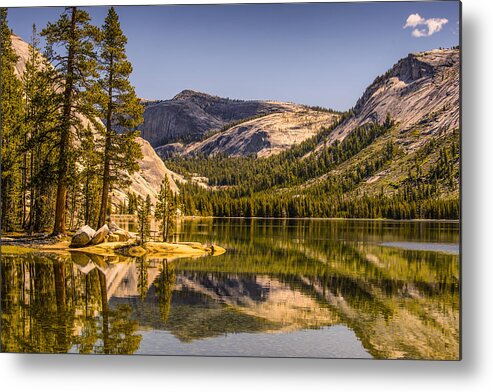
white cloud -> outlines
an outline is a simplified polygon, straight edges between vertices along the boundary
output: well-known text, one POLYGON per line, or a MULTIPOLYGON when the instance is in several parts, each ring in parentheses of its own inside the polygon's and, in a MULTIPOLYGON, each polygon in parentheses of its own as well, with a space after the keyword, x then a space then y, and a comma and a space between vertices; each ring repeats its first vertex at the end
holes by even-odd
POLYGON ((409 15, 404 26, 404 28, 411 27, 415 27, 418 25, 423 24, 427 21, 425 19, 421 17, 418 13, 414 14, 409 15))
POLYGON ((421 37, 430 36, 437 32, 439 32, 446 23, 448 23, 448 19, 444 18, 432 18, 426 19, 422 17, 417 13, 409 15, 403 28, 413 28, 412 36, 417 37, 421 37), (427 26, 424 28, 419 28, 416 26, 427 26))
POLYGON ((426 23, 428 27, 428 35, 432 35, 436 32, 440 31, 445 24, 448 23, 448 19, 444 18, 432 18, 426 20, 426 23))
POLYGON ((422 37, 427 36, 427 32, 426 29, 414 29, 412 32, 412 36, 417 37, 422 37))

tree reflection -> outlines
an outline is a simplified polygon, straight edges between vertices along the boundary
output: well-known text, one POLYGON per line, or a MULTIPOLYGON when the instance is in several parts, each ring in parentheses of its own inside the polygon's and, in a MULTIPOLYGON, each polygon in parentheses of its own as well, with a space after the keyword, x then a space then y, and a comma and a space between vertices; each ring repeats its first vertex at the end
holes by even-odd
POLYGON ((161 259, 160 262, 160 274, 154 283, 158 300, 162 320, 166 323, 169 317, 171 306, 171 300, 175 282, 176 279, 175 268, 174 264, 167 261, 167 259, 161 259))
POLYGON ((137 265, 137 277, 138 281, 137 285, 141 301, 144 301, 148 288, 148 273, 149 261, 144 257, 136 257, 135 261, 137 265))
MULTIPOLYGON (((214 297, 225 287, 240 287, 243 279, 248 276, 254 282, 264 277, 281 282, 292 290, 316 300, 317 306, 330 310, 339 321, 353 330, 369 352, 376 358, 396 358, 457 359, 459 354, 459 306, 460 268, 458 255, 420 250, 410 250, 381 246, 380 242, 393 241, 452 242, 458 240, 457 224, 438 222, 408 222, 296 220, 220 220, 214 223, 209 221, 187 223, 183 230, 192 238, 196 225, 201 224, 200 231, 217 230, 222 245, 229 251, 220 257, 177 261, 176 274, 193 279, 193 288, 214 297), (208 283, 200 279, 200 273, 206 274, 208 283)), ((243 293, 238 290, 231 290, 228 299, 234 294, 235 307, 251 313, 260 304, 250 293, 243 293)), ((307 320, 308 327, 316 320, 312 318, 307 320)), ((285 326, 289 327, 291 320, 285 319, 285 326)))
POLYGON ((114 309, 109 309, 106 288, 106 278, 103 272, 96 268, 85 274, 79 273, 70 259, 58 256, 34 255, 12 256, 2 254, 1 283, 2 325, 1 338, 2 352, 27 352, 64 353, 74 351, 85 353, 128 354, 134 353, 140 345, 141 336, 135 334, 138 324, 131 316, 131 312, 128 306, 119 306, 114 309))
POLYGON ((136 258, 114 260, 110 263, 104 258, 75 253, 73 259, 47 255, 3 256, 2 261, 2 351, 105 353, 133 353, 139 348, 141 337, 136 333, 137 329, 167 330, 184 342, 232 333, 303 329, 342 324, 353 331, 369 353, 378 358, 416 358, 457 359, 459 350, 459 311, 460 267, 458 255, 387 247, 379 244, 384 240, 405 241, 415 237, 424 241, 453 241, 457 234, 453 226, 444 231, 438 227, 442 223, 396 224, 389 222, 359 222, 230 220, 223 225, 208 219, 202 226, 197 221, 183 222, 184 237, 198 241, 213 230, 228 252, 219 257, 187 258, 173 260, 136 258))

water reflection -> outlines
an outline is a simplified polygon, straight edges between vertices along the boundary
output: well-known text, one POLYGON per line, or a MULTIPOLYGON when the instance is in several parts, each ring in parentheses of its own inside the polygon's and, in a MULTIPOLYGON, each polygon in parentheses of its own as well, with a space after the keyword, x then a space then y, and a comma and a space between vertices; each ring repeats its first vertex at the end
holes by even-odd
MULTIPOLYGON (((242 355, 241 347, 224 349, 225 342, 233 345, 248 341, 249 352, 268 353, 269 341, 273 346, 281 334, 284 342, 301 335, 305 339, 324 339, 343 326, 349 333, 337 334, 338 352, 317 350, 316 356, 346 355, 385 358, 457 359, 459 347, 459 257, 453 254, 382 246, 384 242, 458 243, 458 225, 444 222, 401 222, 297 220, 196 220, 182 222, 176 235, 187 240, 218 243, 229 249, 226 254, 216 257, 169 259, 88 256, 79 252, 68 255, 2 255, 2 350, 10 352, 69 352, 114 354, 119 353, 188 353, 194 344, 208 337, 208 354, 242 355), (174 347, 164 345, 169 339, 150 331, 165 331, 175 337, 174 347), (312 329, 320 330, 317 334, 293 334, 312 329), (143 337, 155 339, 155 345, 142 343, 143 337), (231 334, 247 334, 248 338, 228 338, 231 334), (219 343, 214 337, 224 337, 219 343)), ((286 344, 286 351, 276 351, 277 355, 297 356, 286 344)), ((317 342, 305 341, 302 346, 315 347, 317 342)))
POLYGON ((135 352, 140 342, 140 336, 135 334, 138 324, 131 316, 131 309, 127 306, 119 306, 112 309, 108 308, 108 281, 100 266, 84 272, 85 265, 76 264, 66 257, 39 255, 12 256, 2 255, 2 351, 7 352, 29 352, 62 353, 72 351, 85 353, 126 354, 135 352))

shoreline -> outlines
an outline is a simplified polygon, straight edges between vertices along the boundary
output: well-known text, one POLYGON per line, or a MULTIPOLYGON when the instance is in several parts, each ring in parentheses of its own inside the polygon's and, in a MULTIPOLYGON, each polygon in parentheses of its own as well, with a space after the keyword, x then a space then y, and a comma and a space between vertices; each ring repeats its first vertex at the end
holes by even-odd
POLYGON ((188 220, 213 219, 241 219, 248 220, 246 219, 255 220, 315 220, 348 221, 366 221, 389 222, 432 222, 455 223, 459 223, 462 221, 459 219, 402 219, 380 218, 360 218, 320 217, 251 217, 231 216, 227 217, 211 216, 185 216, 178 219, 188 220))

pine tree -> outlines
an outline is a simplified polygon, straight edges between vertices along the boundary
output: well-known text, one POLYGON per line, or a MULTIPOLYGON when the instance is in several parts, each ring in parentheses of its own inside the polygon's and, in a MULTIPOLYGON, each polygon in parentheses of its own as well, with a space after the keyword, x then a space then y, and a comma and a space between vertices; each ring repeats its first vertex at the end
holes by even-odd
POLYGON ((158 196, 155 213, 155 218, 161 221, 160 224, 160 228, 163 242, 167 242, 172 232, 176 215, 176 207, 173 193, 170 186, 169 180, 167 176, 165 176, 162 182, 158 196))
POLYGON ((127 39, 121 29, 118 17, 114 7, 110 7, 102 29, 101 72, 102 77, 99 82, 100 91, 101 109, 100 117, 105 120, 106 129, 104 133, 102 194, 98 222, 99 227, 105 223, 107 216, 109 190, 114 182, 128 177, 121 175, 125 172, 131 174, 139 169, 137 159, 142 157, 140 146, 136 140, 139 132, 135 129, 142 121, 143 107, 140 103, 130 82, 129 77, 132 71, 132 67, 126 56, 125 49, 127 39))
POLYGON ((65 228, 67 193, 69 184, 70 168, 74 159, 75 151, 73 140, 74 133, 79 137, 83 137, 88 131, 88 124, 82 124, 81 115, 90 119, 93 127, 98 127, 94 111, 94 95, 92 89, 93 81, 97 76, 97 61, 94 44, 98 36, 98 30, 89 23, 91 19, 88 13, 75 7, 68 7, 55 23, 50 22, 41 34, 46 40, 46 55, 56 69, 57 73, 54 83, 63 98, 61 109, 61 115, 58 137, 57 185, 55 215, 53 235, 64 234, 65 228))
POLYGON ((137 214, 138 232, 141 244, 145 243, 150 235, 150 218, 152 206, 149 194, 144 201, 142 197, 138 196, 137 201, 137 214))
POLYGON ((1 223, 3 231, 9 231, 19 228, 21 221, 21 187, 22 183, 20 167, 20 161, 23 137, 23 107, 22 86, 14 71, 18 57, 12 47, 11 36, 12 32, 8 26, 6 8, 0 8, 0 103, 1 155, 1 223))

